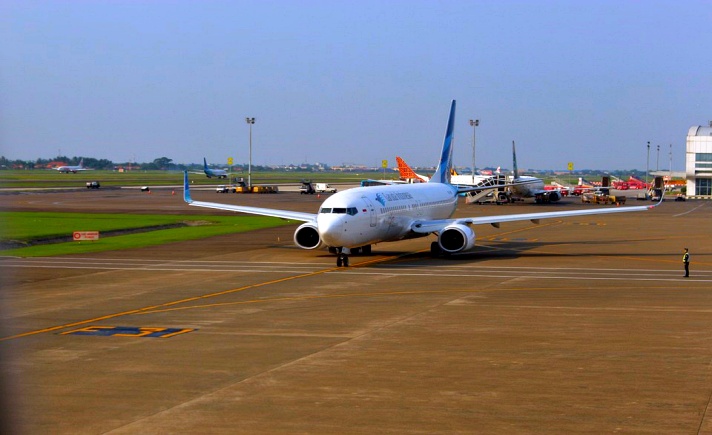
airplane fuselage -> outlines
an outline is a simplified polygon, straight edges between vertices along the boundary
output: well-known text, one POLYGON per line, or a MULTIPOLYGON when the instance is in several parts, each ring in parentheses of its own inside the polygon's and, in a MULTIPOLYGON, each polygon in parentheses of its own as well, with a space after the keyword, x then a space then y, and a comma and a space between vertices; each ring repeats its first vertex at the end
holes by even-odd
POLYGON ((227 171, 223 170, 205 169, 204 171, 208 179, 209 178, 215 177, 218 178, 227 178, 227 171))
POLYGON ((514 185, 511 188, 512 193, 516 196, 528 198, 533 197, 544 192, 545 190, 545 186, 543 180, 535 177, 521 176, 513 180, 514 185))
POLYGON ((418 184, 376 186, 350 189, 333 195, 324 201, 317 216, 317 227, 322 241, 328 246, 352 248, 383 242, 421 236, 410 231, 414 222, 421 220, 426 221, 449 218, 455 211, 457 204, 457 189, 452 185, 437 183, 422 183, 418 184))

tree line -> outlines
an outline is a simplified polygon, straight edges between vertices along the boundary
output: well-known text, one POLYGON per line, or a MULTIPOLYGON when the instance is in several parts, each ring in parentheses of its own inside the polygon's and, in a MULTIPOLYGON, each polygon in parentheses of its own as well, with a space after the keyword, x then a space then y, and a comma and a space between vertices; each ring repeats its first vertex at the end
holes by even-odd
MULTIPOLYGON (((4 170, 11 169, 49 169, 63 165, 77 166, 83 158, 83 166, 89 169, 100 170, 116 170, 120 168, 136 170, 175 170, 179 171, 200 168, 202 169, 203 164, 185 164, 175 163, 169 157, 159 157, 148 163, 128 162, 116 162, 106 159, 76 156, 72 157, 64 156, 59 156, 52 158, 39 158, 35 160, 11 160, 1 155, 0 160, 0 169, 4 170)), ((306 164, 302 165, 289 165, 279 168, 272 166, 252 165, 252 171, 271 171, 280 170, 300 172, 311 172, 328 170, 329 166, 306 164)), ((232 172, 247 171, 247 164, 237 164, 231 166, 232 172)))

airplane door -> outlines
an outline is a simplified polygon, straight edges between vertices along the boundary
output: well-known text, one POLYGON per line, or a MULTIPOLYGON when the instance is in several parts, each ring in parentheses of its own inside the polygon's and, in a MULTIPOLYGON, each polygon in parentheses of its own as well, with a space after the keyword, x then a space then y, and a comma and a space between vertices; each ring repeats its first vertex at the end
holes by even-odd
POLYGON ((370 226, 374 228, 377 224, 377 220, 376 211, 374 207, 372 202, 365 196, 362 196, 362 198, 366 204, 368 210, 370 215, 370 226))

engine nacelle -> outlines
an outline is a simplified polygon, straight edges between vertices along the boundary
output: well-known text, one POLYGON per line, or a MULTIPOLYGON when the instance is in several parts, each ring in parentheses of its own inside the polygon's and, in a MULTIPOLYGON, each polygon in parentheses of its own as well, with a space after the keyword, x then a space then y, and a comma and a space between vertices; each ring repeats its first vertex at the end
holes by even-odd
POLYGON ((476 239, 474 230, 468 226, 460 224, 454 224, 446 227, 441 231, 438 240, 438 244, 443 251, 449 253, 455 253, 469 250, 474 248, 476 239))
POLYGON ((550 191, 549 194, 548 199, 550 202, 554 202, 559 201, 562 197, 562 195, 560 191, 550 191))
POLYGON ((303 249, 307 249, 309 250, 319 248, 322 244, 317 227, 314 223, 305 223, 298 227, 294 234, 294 241, 297 246, 303 249))

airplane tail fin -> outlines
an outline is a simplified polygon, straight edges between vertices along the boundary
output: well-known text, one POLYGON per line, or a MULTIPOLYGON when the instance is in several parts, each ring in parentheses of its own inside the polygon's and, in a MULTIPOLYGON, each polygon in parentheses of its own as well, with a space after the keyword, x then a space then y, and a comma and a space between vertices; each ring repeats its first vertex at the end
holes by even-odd
POLYGON ((190 204, 192 201, 192 199, 190 195, 190 190, 189 186, 188 173, 187 171, 184 171, 184 200, 185 202, 190 204))
POLYGON ((400 179, 405 180, 414 180, 418 182, 423 181, 421 176, 420 176, 411 168, 407 164, 401 157, 397 156, 396 155, 396 159, 400 176, 400 179))
POLYGON ((518 179, 519 178, 518 171, 516 153, 515 145, 515 141, 512 141, 513 162, 513 173, 514 179, 518 179))
POLYGON ((204 169, 207 170, 208 168, 206 159, 204 156, 204 169))
POLYGON ((439 163, 438 164, 436 171, 430 179, 429 182, 449 184, 452 165, 453 139, 454 121, 456 105, 456 101, 454 99, 451 104, 450 112, 445 135, 439 163))

